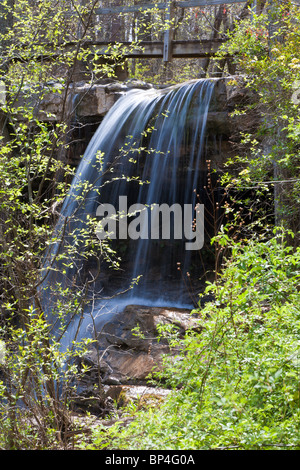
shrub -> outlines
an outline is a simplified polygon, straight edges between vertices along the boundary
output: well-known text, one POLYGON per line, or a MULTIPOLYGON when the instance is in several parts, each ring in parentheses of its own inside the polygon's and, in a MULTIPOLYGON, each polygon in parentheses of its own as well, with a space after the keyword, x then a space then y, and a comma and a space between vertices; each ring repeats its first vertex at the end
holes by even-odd
POLYGON ((181 348, 180 355, 165 357, 163 372, 155 377, 165 382, 173 391, 159 409, 142 411, 126 429, 116 425, 111 431, 109 438, 100 431, 95 434, 93 446, 126 449, 300 449, 299 425, 300 411, 299 375, 300 315, 299 302, 300 250, 294 251, 279 240, 277 232, 270 240, 255 240, 231 243, 232 254, 217 282, 208 285, 205 293, 213 293, 214 301, 207 303, 204 308, 197 311, 201 332, 190 331, 183 340, 175 339, 175 345, 181 348))

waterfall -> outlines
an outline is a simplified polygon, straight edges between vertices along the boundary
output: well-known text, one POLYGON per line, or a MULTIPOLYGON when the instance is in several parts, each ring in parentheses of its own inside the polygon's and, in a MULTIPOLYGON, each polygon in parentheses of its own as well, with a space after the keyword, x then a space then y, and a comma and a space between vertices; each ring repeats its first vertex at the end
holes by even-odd
POLYGON ((207 117, 216 81, 208 79, 192 81, 165 89, 131 90, 122 96, 106 115, 90 142, 78 167, 69 192, 63 204, 45 262, 46 277, 44 283, 46 303, 50 310, 58 299, 49 290, 55 291, 56 282, 63 289, 70 287, 78 293, 86 281, 88 286, 87 298, 99 312, 106 305, 104 318, 108 318, 114 310, 123 304, 142 303, 149 305, 190 305, 190 298, 185 298, 186 290, 182 281, 182 273, 188 272, 194 252, 184 249, 187 240, 176 238, 178 219, 170 212, 170 236, 163 240, 158 237, 151 238, 150 218, 157 206, 195 207, 197 203, 197 193, 203 177, 207 117), (110 267, 108 258, 101 262, 100 269, 97 261, 105 241, 96 235, 92 244, 95 254, 89 258, 84 235, 90 231, 90 220, 98 214, 100 207, 116 207, 117 222, 112 217, 111 224, 116 231, 112 246, 122 250, 119 272, 110 267), (140 282, 124 294, 115 297, 116 293, 130 285, 130 280, 140 277, 140 282), (137 211, 128 215, 120 207, 120 202, 137 211), (134 237, 128 237, 130 222, 134 230, 134 237), (148 209, 144 212, 138 209, 143 206, 148 209))

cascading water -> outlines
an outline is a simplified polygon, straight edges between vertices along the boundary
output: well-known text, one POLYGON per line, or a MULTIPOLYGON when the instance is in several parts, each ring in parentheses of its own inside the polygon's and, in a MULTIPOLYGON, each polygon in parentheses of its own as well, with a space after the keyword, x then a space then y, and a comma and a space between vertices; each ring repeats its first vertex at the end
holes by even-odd
MULTIPOLYGON (((75 175, 70 191, 64 202, 54 235, 52 244, 46 258, 45 267, 48 273, 43 284, 47 307, 51 310, 58 298, 49 292, 58 284, 63 288, 80 289, 88 279, 87 305, 86 312, 91 308, 104 314, 97 321, 100 326, 122 305, 133 303, 152 305, 190 305, 177 267, 179 262, 183 272, 189 271, 193 252, 184 249, 186 241, 175 239, 176 226, 171 227, 169 241, 149 237, 150 229, 148 222, 146 233, 140 222, 148 220, 155 204, 182 207, 186 204, 196 207, 198 187, 204 184, 201 177, 204 166, 203 153, 208 112, 216 81, 207 79, 194 81, 162 90, 131 90, 118 100, 103 120, 88 146, 75 175), (137 204, 151 208, 144 217, 139 219, 139 227, 134 214, 128 216, 123 212, 118 224, 119 235, 114 243, 121 250, 124 261, 119 272, 106 268, 107 261, 102 262, 99 276, 96 256, 88 260, 85 235, 90 229, 90 219, 95 217, 100 204, 109 204, 121 212, 118 203, 126 197, 127 208, 137 204), (116 297, 117 290, 126 290, 128 281, 141 275, 140 282, 124 294, 116 297), (134 222, 135 236, 130 238, 127 233, 121 232, 121 224, 134 222), (112 300, 103 300, 112 296, 112 300)), ((101 252, 101 241, 94 237, 95 251, 101 252)), ((90 315, 81 327, 85 329, 90 320, 90 315)))

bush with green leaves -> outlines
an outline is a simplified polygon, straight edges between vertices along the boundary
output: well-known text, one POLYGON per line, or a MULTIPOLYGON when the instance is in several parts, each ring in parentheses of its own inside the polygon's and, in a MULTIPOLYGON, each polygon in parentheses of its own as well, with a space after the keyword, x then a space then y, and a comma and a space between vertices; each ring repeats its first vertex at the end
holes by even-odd
MULTIPOLYGON (((299 243, 299 143, 299 98, 300 68, 299 43, 300 20, 299 9, 293 2, 273 0, 268 6, 266 13, 257 15, 252 14, 251 18, 238 23, 235 29, 228 33, 228 40, 220 49, 220 61, 229 54, 233 56, 238 71, 245 79, 245 86, 250 89, 254 99, 244 105, 243 113, 255 112, 257 116, 257 124, 255 129, 246 130, 235 158, 228 162, 228 167, 236 169, 240 167, 239 183, 245 188, 268 188, 273 194, 275 223, 279 225, 283 224, 295 233, 295 242, 299 243)), ((237 185, 235 176, 231 186, 237 185)))
POLYGON ((124 429, 122 422, 116 423, 109 433, 99 430, 94 434, 93 448, 124 449, 251 449, 300 449, 299 421, 300 417, 300 294, 299 290, 300 270, 300 249, 294 251, 283 243, 279 233, 268 239, 243 241, 232 243, 225 232, 217 237, 220 243, 230 245, 231 255, 223 272, 216 282, 207 285, 206 293, 213 294, 214 300, 194 312, 199 318, 199 328, 190 331, 182 340, 176 335, 170 338, 173 347, 180 347, 180 353, 175 356, 166 356, 162 372, 155 374, 156 380, 173 390, 159 409, 150 408, 136 414, 132 423, 124 429))
MULTIPOLYGON (((40 2, 5 0, 0 5, 0 72, 1 92, 0 115, 0 304, 0 424, 0 447, 7 449, 49 448, 68 445, 72 424, 69 405, 74 393, 73 387, 77 371, 75 364, 81 345, 72 346, 66 351, 62 349, 60 340, 74 316, 81 318, 85 300, 85 285, 76 291, 53 284, 46 300, 41 286, 45 275, 45 255, 48 246, 55 243, 53 231, 63 201, 67 194, 74 171, 67 158, 76 108, 69 107, 72 84, 78 79, 78 66, 88 59, 91 68, 85 67, 85 78, 91 87, 101 76, 114 76, 114 68, 122 59, 120 53, 114 55, 114 60, 109 64, 99 64, 97 54, 92 54, 83 45, 94 37, 93 15, 98 2, 94 0, 85 2, 77 1, 54 2, 46 0, 40 2), (45 112, 44 104, 58 97, 61 104, 58 113, 45 112), (49 316, 51 302, 57 305, 49 316), (73 47, 63 48, 71 42, 73 47)), ((93 247, 96 236, 92 229, 83 234, 87 246, 100 257, 101 250, 107 254, 109 247, 93 247)), ((78 248, 76 244, 69 249, 74 254, 78 248)), ((67 252, 61 266, 69 262, 67 252)), ((60 270, 53 264, 49 269, 60 270)))
POLYGON ((76 397, 78 392, 77 388, 81 372, 75 359, 83 355, 91 340, 87 340, 80 343, 72 342, 66 350, 62 352, 60 341, 54 340, 50 332, 51 327, 45 320, 42 314, 38 315, 35 309, 31 308, 27 313, 28 320, 25 324, 25 328, 12 325, 7 321, 5 327, 1 328, 0 334, 6 341, 1 340, 0 347, 0 448, 6 450, 20 450, 60 448, 68 448, 70 444, 69 437, 76 428, 71 412, 72 408, 72 400, 76 397))

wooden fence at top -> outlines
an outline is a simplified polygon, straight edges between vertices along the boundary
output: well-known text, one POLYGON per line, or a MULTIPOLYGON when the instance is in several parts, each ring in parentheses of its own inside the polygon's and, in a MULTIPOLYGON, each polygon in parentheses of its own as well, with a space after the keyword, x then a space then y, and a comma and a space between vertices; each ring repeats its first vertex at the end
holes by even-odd
MULTIPOLYGON (((168 62, 174 57, 205 57, 210 56, 216 53, 222 40, 183 41, 173 41, 173 32, 171 24, 164 34, 163 42, 151 42, 141 44, 143 50, 130 51, 131 57, 141 57, 145 58, 152 57, 162 57, 164 62, 168 62)), ((183 9, 188 8, 201 7, 228 4, 242 4, 247 3, 247 0, 188 0, 186 1, 176 1, 162 2, 154 4, 149 3, 133 5, 116 6, 103 8, 95 8, 95 14, 99 15, 141 12, 155 10, 164 10, 166 14, 165 18, 169 25, 177 8, 183 9)), ((252 7, 255 12, 257 0, 252 0, 252 7)), ((105 44, 102 44, 103 50, 105 49, 105 44)), ((97 45, 101 48, 101 42, 97 45)))
MULTIPOLYGON (((164 62, 170 61, 172 57, 177 58, 181 57, 186 58, 191 57, 200 58, 212 56, 216 53, 220 45, 225 40, 219 39, 188 40, 180 41, 174 40, 174 29, 171 21, 175 14, 177 9, 191 8, 220 5, 249 4, 255 12, 258 0, 182 0, 184 1, 169 0, 169 1, 154 3, 144 3, 132 5, 124 5, 99 8, 95 8, 94 14, 98 16, 126 13, 135 13, 156 10, 162 10, 165 14, 165 20, 168 25, 164 33, 162 41, 141 41, 138 48, 130 47, 132 43, 120 41, 124 46, 124 56, 139 58, 162 58, 164 62)), ((113 45, 113 41, 101 41, 94 40, 85 42, 84 47, 89 48, 101 55, 108 57, 110 55, 108 45, 113 45)), ((74 47, 74 44, 70 43, 64 44, 63 49, 57 53, 63 53, 63 50, 74 47)), ((5 30, 6 26, 0 16, 0 27, 5 30)), ((0 0, 0 7, 2 1, 0 0)), ((49 46, 51 50, 51 44, 49 46)))

